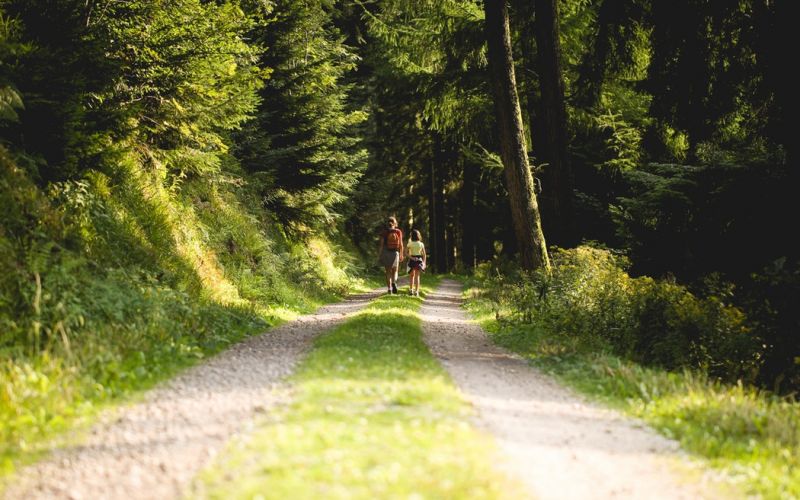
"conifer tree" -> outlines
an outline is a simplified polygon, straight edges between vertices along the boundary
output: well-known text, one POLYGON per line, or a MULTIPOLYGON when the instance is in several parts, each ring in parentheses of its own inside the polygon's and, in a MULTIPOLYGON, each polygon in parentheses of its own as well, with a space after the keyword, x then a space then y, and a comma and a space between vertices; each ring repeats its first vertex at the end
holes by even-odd
POLYGON ((332 13, 325 2, 318 0, 279 0, 268 11, 256 6, 252 8, 260 18, 260 24, 252 33, 253 38, 265 48, 260 64, 270 72, 266 85, 260 92, 261 102, 255 118, 237 136, 237 155, 246 170, 257 175, 265 205, 285 223, 297 229, 331 222, 336 214, 336 207, 344 201, 363 172, 366 165, 366 153, 361 143, 360 128, 366 117, 366 113, 353 104, 349 97, 352 87, 346 83, 347 74, 356 68, 357 59, 352 50, 344 44, 343 37, 332 23, 332 13))
POLYGON ((531 170, 529 165, 514 70, 507 5, 505 0, 486 0, 485 4, 488 55, 492 70, 491 78, 494 90, 497 126, 499 130, 501 155, 503 161, 507 188, 509 193, 514 230, 519 248, 522 266, 527 269, 549 269, 550 265, 536 198, 531 170))

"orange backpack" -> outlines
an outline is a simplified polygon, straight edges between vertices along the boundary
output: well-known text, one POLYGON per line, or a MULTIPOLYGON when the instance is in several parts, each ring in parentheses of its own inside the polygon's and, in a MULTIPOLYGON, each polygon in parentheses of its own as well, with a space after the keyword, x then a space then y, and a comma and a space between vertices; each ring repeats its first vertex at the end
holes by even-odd
POLYGON ((397 229, 392 229, 387 231, 384 242, 387 249, 394 250, 399 250, 402 245, 402 233, 397 229))

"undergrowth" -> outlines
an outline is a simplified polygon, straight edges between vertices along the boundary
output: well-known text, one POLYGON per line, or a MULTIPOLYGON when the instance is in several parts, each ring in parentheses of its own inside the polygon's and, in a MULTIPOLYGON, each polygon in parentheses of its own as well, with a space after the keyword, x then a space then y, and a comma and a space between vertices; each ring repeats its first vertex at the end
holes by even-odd
POLYGON ((713 299, 698 299, 676 285, 646 279, 632 280, 620 267, 612 266, 599 249, 574 249, 567 258, 557 259, 545 296, 536 280, 514 280, 513 275, 483 268, 469 281, 468 308, 497 343, 525 356, 535 364, 580 391, 646 421, 662 433, 679 441, 683 447, 725 471, 733 483, 742 485, 747 494, 773 498, 800 498, 800 406, 792 399, 779 397, 742 382, 723 382, 721 377, 748 373, 752 359, 737 357, 735 347, 748 346, 747 331, 738 312, 713 299), (690 340, 704 336, 716 342, 706 343, 720 351, 695 352, 690 340), (659 315, 653 315, 655 300, 659 300, 659 315), (661 355, 654 358, 646 357, 650 351, 661 355), (648 344, 653 351, 635 348, 648 344), (676 353, 686 353, 682 361, 676 353))
POLYGON ((290 237, 259 208, 258 198, 234 166, 212 179, 167 183, 161 174, 140 167, 133 153, 124 157, 111 175, 92 170, 78 180, 51 184, 45 193, 4 151, 0 152, 0 287, 0 476, 7 475, 20 465, 36 459, 57 445, 65 430, 80 428, 104 405, 130 395, 239 340, 337 298, 361 282, 353 277, 359 271, 348 257, 351 253, 321 237, 290 237))

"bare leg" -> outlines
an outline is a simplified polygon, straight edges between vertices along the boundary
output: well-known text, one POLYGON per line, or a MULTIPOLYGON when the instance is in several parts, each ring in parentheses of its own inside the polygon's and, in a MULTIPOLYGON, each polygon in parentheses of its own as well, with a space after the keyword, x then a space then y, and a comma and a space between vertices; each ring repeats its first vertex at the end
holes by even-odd
POLYGON ((396 287, 398 268, 396 267, 392 267, 390 271, 391 278, 391 284, 390 286, 392 293, 397 293, 397 287, 396 287))
POLYGON ((393 269, 390 267, 386 267, 385 270, 385 276, 387 287, 387 289, 391 290, 391 286, 393 273, 393 269))

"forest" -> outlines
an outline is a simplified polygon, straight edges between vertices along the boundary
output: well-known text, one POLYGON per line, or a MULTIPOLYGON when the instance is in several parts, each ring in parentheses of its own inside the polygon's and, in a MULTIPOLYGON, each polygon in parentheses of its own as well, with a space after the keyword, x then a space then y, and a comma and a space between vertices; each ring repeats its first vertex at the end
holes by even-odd
POLYGON ((744 386, 794 406, 800 378, 800 252, 791 221, 799 212, 797 152, 790 125, 789 0, 126 0, 0 0, 0 471, 10 472, 47 437, 68 430, 71 421, 133 391, 140 391, 237 341, 351 292, 363 278, 382 274, 374 255, 386 216, 396 216, 404 232, 420 229, 427 246, 430 272, 460 276, 480 287, 496 320, 523 341, 534 331, 550 331, 563 351, 592 349, 672 373, 699 373, 713 383, 744 386))

